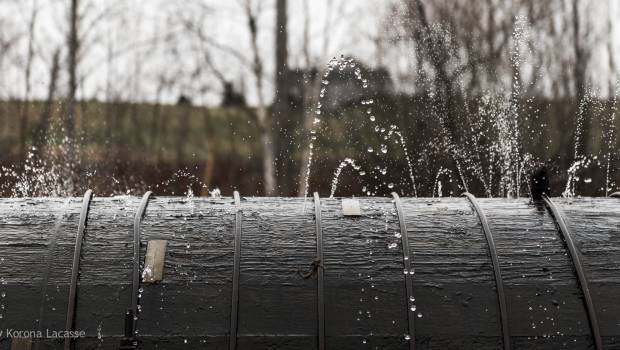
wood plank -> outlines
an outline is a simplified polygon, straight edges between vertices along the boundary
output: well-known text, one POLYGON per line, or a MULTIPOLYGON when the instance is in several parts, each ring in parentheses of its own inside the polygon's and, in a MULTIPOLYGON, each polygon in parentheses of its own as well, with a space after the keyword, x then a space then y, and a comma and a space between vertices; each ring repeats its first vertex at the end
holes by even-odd
POLYGON ((147 250, 142 275, 144 283, 155 283, 163 281, 164 264, 167 242, 166 240, 152 240, 148 241, 147 250))

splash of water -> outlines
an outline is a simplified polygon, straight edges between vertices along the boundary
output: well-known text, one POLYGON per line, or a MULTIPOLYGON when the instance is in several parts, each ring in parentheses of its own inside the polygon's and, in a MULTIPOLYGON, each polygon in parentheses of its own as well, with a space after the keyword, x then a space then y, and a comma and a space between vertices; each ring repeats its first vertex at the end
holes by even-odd
POLYGON ((349 166, 360 172, 361 177, 365 175, 365 171, 361 171, 361 167, 355 164, 355 160, 349 158, 345 158, 339 165, 336 169, 331 183, 331 187, 330 198, 333 198, 337 189, 340 176, 342 172, 345 167, 349 166))
POLYGON ((605 169, 605 197, 608 197, 613 190, 613 184, 611 181, 611 163, 613 147, 616 141, 615 123, 618 101, 618 95, 620 95, 620 80, 616 80, 616 89, 612 101, 611 111, 607 120, 603 128, 603 139, 606 147, 605 162, 606 160, 605 169))
MULTIPOLYGON (((361 83, 363 89, 369 88, 369 81, 363 76, 360 66, 351 58, 346 58, 342 55, 339 59, 333 58, 327 65, 326 71, 323 76, 322 84, 315 112, 315 117, 312 128, 310 131, 309 154, 304 181, 304 207, 309 194, 309 183, 311 172, 312 163, 315 157, 314 150, 314 146, 321 121, 320 117, 323 100, 328 90, 330 74, 337 68, 339 72, 348 69, 354 69, 355 79, 361 83)), ((389 132, 385 135, 386 129, 377 125, 377 119, 373 110, 374 100, 373 98, 361 100, 361 105, 365 110, 368 120, 375 125, 374 129, 375 133, 385 141, 389 141, 394 135, 398 136, 397 144, 399 144, 405 156, 409 178, 411 182, 412 190, 413 194, 417 197, 417 191, 415 178, 411 158, 408 151, 405 138, 395 125, 391 125, 389 132)), ((385 156, 388 152, 388 146, 382 142, 379 147, 367 146, 366 152, 385 156)), ((332 197, 335 191, 334 182, 337 188, 338 179, 343 165, 342 163, 336 170, 337 174, 332 182, 332 197)), ((375 184, 374 191, 364 191, 368 193, 376 193, 378 189, 375 184)), ((389 189, 393 189, 394 184, 386 184, 389 189)), ((385 171, 380 174, 385 175, 385 171)))
POLYGON ((566 198, 573 198, 576 194, 576 190, 575 188, 576 184, 580 179, 577 174, 581 170, 585 169, 589 167, 591 163, 591 158, 584 156, 574 162, 568 170, 568 179, 566 184, 565 189, 561 195, 566 198))
POLYGON ((450 175, 450 170, 446 168, 442 167, 440 167, 435 177, 432 194, 432 198, 435 198, 435 193, 437 193, 437 198, 440 199, 443 197, 442 184, 439 178, 443 175, 450 175))

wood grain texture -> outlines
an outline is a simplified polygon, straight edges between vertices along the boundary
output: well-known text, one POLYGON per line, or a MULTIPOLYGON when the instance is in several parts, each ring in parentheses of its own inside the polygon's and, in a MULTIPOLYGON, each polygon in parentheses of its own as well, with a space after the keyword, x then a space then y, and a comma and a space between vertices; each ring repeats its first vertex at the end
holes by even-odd
POLYGON ((142 270, 142 277, 143 283, 154 283, 162 281, 163 277, 165 256, 167 241, 165 240, 151 240, 147 242, 146 255, 144 261, 144 266, 142 270))
MULTIPOLYGON (((144 349, 226 349, 228 342, 233 261, 235 207, 231 199, 152 197, 141 227, 141 256, 145 257, 148 240, 167 240, 163 282, 142 285, 138 331, 144 349)), ((502 344, 494 277, 486 240, 477 217, 465 198, 424 199, 402 198, 412 263, 414 304, 416 308, 416 349, 498 349, 502 344)), ((326 349, 407 349, 407 308, 399 224, 393 202, 386 198, 359 198, 362 216, 344 217, 340 199, 322 199, 324 253, 326 349)), ((240 274, 238 349, 317 349, 316 279, 303 277, 317 255, 313 199, 242 198, 243 223, 240 274)), ((562 241, 546 208, 530 204, 527 199, 479 199, 493 232, 506 289, 512 344, 514 349, 593 349, 583 303, 571 263, 562 241)), ((0 329, 62 329, 64 325, 73 251, 79 216, 81 198, 0 199, 0 329)), ((76 341, 77 349, 116 349, 123 330, 123 315, 131 300, 133 218, 140 200, 134 197, 93 198, 83 244, 78 285, 76 329, 87 331, 87 337, 76 341)), ((583 259, 606 349, 620 349, 620 200, 583 198, 570 200, 554 199, 564 214, 583 259)), ((40 349, 60 349, 63 343, 52 340, 39 341, 40 349)), ((0 348, 10 349, 10 341, 2 336, 0 348)))

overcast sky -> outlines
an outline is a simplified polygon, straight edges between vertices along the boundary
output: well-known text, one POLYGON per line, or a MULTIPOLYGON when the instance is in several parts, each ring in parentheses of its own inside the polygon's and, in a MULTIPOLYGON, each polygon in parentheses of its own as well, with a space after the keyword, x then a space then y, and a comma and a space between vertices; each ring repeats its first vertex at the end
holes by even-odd
MULTIPOLYGON (((85 38, 79 72, 83 79, 78 96, 105 99, 108 94, 121 99, 140 100, 153 100, 157 97, 158 83, 162 78, 178 80, 174 87, 161 92, 164 101, 174 102, 180 94, 192 95, 197 103, 213 104, 218 102, 221 86, 206 69, 198 76, 192 75, 200 59, 192 49, 196 47, 195 40, 185 34, 170 36, 179 52, 173 55, 168 46, 162 44, 166 34, 178 34, 180 30, 175 24, 179 18, 202 19, 209 36, 223 46, 234 48, 248 60, 251 56, 249 35, 241 1, 237 0, 139 1, 108 0, 104 1, 83 0, 85 38), (199 3, 209 8, 203 18, 199 3), (116 53, 113 61, 107 62, 110 52, 116 53), (155 38, 159 38, 160 45, 154 48, 155 38), (105 11, 109 11, 107 16, 99 16, 105 11)), ((325 65, 333 56, 351 55, 370 65, 384 64, 393 72, 412 69, 413 53, 408 48, 394 48, 379 62, 376 54, 377 40, 382 34, 384 26, 394 19, 387 18, 388 9, 396 0, 312 0, 307 2, 310 10, 311 48, 314 64, 325 65), (323 34, 327 22, 330 29, 329 45, 323 51, 325 38, 323 34)), ((50 61, 54 50, 66 46, 68 0, 0 0, 0 39, 26 33, 32 6, 38 7, 38 18, 36 30, 36 56, 32 78, 34 98, 45 98, 48 81, 50 61)), ((9 54, 0 57, 0 98, 20 97, 25 89, 23 68, 27 50, 27 40, 20 40, 9 54)), ((213 49, 214 64, 229 80, 244 86, 251 103, 256 97, 247 65, 223 50, 213 49)), ((262 8, 259 24, 260 46, 268 75, 273 76, 273 59, 275 12, 273 0, 254 1, 262 8)), ((292 67, 301 65, 304 12, 303 0, 289 0, 289 63, 292 67)), ((597 46, 592 57, 592 75, 610 75, 603 69, 607 66, 608 58, 605 44, 597 46)), ((616 57, 620 57, 620 23, 614 29, 616 57)), ((605 20, 592 21, 605 36, 605 20)), ((611 13, 620 14, 619 1, 612 1, 611 13)), ((60 83, 61 94, 66 84, 66 74, 62 74, 60 83)), ((592 16, 608 16, 606 6, 592 16)), ((268 80, 266 90, 269 99, 273 90, 268 80)))

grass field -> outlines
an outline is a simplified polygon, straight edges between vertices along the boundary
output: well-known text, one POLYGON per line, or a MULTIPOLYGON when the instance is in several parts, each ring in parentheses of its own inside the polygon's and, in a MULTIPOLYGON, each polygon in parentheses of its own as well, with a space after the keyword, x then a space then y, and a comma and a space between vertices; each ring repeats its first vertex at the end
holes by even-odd
MULTIPOLYGON (((206 189, 217 186, 224 192, 238 189, 248 194, 261 194, 260 135, 251 108, 212 108, 166 105, 81 101, 76 119, 77 141, 82 170, 97 173, 86 184, 104 194, 149 188, 159 185, 161 192, 179 194, 191 187, 196 194, 206 194, 206 189)), ((555 191, 561 191, 566 179, 566 171, 572 162, 575 115, 571 104, 566 101, 538 101, 526 103, 522 109, 523 131, 532 135, 523 145, 523 149, 542 161, 550 164, 555 175, 553 182, 555 191)), ((439 134, 437 120, 432 117, 431 103, 420 98, 401 103, 377 104, 377 117, 383 125, 395 124, 405 134, 422 194, 430 195, 433 190, 433 181, 439 168, 451 166, 444 154, 429 155, 429 150, 439 134)), ((321 132, 317 152, 319 156, 311 181, 314 188, 328 191, 334 169, 341 160, 348 157, 370 161, 364 151, 368 142, 377 136, 360 109, 345 108, 340 112, 323 116, 326 126, 321 132)), ((21 154, 20 119, 23 104, 18 101, 0 102, 0 165, 19 167, 25 156, 21 154)), ((299 159, 307 138, 298 126, 302 115, 297 111, 293 116, 292 144, 280 148, 290 155, 291 163, 287 168, 278 165, 282 194, 291 195, 295 193, 300 171, 299 159)), ((609 108, 600 108, 593 110, 587 141, 588 152, 600 159, 607 153, 602 131, 609 118, 609 108)), ((60 117, 64 112, 64 104, 56 102, 47 143, 51 153, 62 143, 63 133, 60 117)), ((26 127, 26 146, 32 145, 40 118, 43 102, 34 102, 29 105, 26 127)), ((406 178, 404 155, 399 149, 387 153, 387 163, 396 180, 406 178)), ((359 193, 362 185, 358 177, 344 174, 341 194, 359 193)), ((600 183, 604 177, 600 165, 588 175, 596 185, 584 186, 584 194, 600 194, 600 183)), ((618 165, 620 144, 616 138, 612 147, 613 178, 620 184, 618 165)), ((5 193, 12 179, 2 178, 5 193)), ((620 118, 615 119, 615 131, 620 127, 620 118)), ((472 177, 472 190, 478 187, 472 177)), ((470 105, 472 111, 480 107, 470 105)), ((282 131, 275 129, 276 136, 282 131)))

